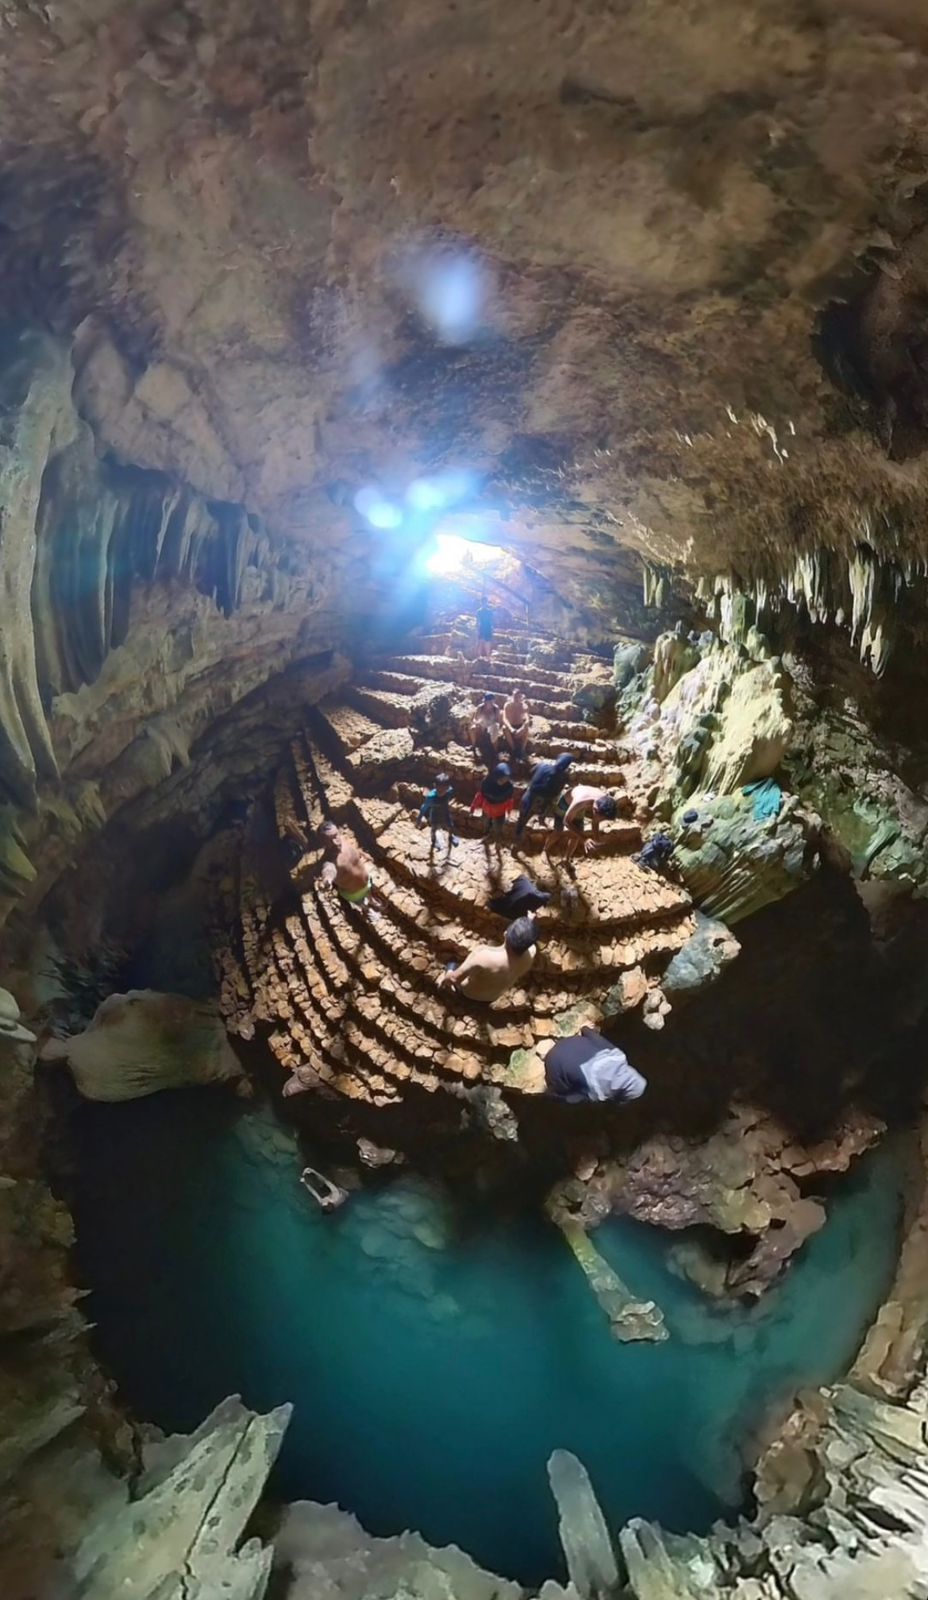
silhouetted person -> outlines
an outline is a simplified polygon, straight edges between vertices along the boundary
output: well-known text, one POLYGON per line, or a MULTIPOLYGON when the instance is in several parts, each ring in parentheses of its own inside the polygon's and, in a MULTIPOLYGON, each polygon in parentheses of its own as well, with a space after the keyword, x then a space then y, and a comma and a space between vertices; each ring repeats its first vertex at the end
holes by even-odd
POLYGON ((492 653, 494 629, 494 609, 483 596, 475 614, 477 637, 477 658, 490 660, 492 653))

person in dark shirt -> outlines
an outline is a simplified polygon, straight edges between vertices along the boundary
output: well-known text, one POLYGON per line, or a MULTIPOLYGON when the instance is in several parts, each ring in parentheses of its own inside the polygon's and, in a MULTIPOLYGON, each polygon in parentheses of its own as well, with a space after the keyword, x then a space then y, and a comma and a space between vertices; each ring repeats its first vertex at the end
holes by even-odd
POLYGON ((584 1027, 578 1035, 557 1041, 547 1054, 545 1061, 546 1092, 554 1098, 570 1103, 595 1102, 627 1103, 641 1098, 647 1087, 647 1080, 631 1066, 624 1052, 590 1027, 584 1027))
MULTIPOLYGON (((543 761, 535 767, 531 780, 522 799, 519 818, 516 827, 516 839, 520 838, 531 815, 537 812, 543 818, 554 809, 555 803, 569 780, 569 769, 575 758, 572 754, 563 753, 554 761, 543 761)), ((563 819, 555 818, 555 827, 563 827, 563 819)))
POLYGON ((494 612, 484 595, 475 614, 477 633, 477 657, 490 660, 492 653, 494 626, 494 612))
POLYGON ((448 851, 460 842, 453 833, 450 811, 450 803, 454 793, 449 774, 442 772, 436 776, 435 787, 425 795, 417 816, 417 827, 421 828, 427 821, 430 825, 432 847, 435 847, 438 831, 446 831, 448 838, 448 851))
POLYGON ((489 901, 490 910, 508 920, 515 920, 541 909, 551 901, 551 894, 538 888, 536 884, 526 875, 520 874, 506 892, 489 901))
POLYGON ((472 812, 482 812, 485 820, 484 839, 493 833, 498 841, 501 837, 506 817, 515 807, 515 789, 511 780, 510 767, 504 762, 500 762, 483 779, 472 803, 472 812))

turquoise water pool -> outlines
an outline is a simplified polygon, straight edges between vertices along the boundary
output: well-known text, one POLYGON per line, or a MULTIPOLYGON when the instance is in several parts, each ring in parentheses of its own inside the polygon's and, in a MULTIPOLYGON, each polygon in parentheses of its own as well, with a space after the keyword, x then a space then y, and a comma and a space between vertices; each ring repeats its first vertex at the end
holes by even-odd
POLYGON ((669 1269, 667 1236, 630 1222, 611 1222, 596 1233, 599 1247, 635 1292, 659 1300, 672 1335, 665 1345, 617 1345, 560 1235, 538 1216, 456 1211, 447 1199, 413 1178, 361 1193, 335 1214, 323 1216, 298 1185, 299 1157, 289 1134, 265 1111, 240 1113, 210 1090, 167 1094, 126 1106, 81 1106, 76 1119, 78 1262, 97 1352, 136 1414, 169 1429, 189 1429, 229 1391, 261 1410, 288 1399, 296 1407, 271 1488, 282 1497, 338 1501, 375 1534, 415 1527, 435 1544, 455 1542, 492 1570, 535 1584, 562 1566, 545 1464, 554 1447, 570 1448, 584 1461, 612 1525, 635 1515, 658 1518, 669 1528, 699 1530, 730 1510, 741 1489, 739 1448, 771 1407, 800 1385, 828 1381, 846 1365, 894 1274, 904 1161, 891 1143, 864 1161, 834 1195, 827 1224, 760 1308, 723 1316, 669 1269))

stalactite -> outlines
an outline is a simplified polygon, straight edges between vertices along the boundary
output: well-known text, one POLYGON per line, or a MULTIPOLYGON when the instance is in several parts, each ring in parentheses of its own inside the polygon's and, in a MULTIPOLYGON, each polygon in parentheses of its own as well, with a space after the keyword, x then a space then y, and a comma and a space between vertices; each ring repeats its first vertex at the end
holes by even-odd
POLYGON ((241 603, 245 573, 260 549, 269 558, 269 545, 260 523, 240 506, 204 499, 165 474, 99 458, 92 431, 73 411, 71 364, 65 346, 38 333, 18 332, 10 341, 15 354, 0 373, 0 399, 9 422, 0 453, 0 582, 5 625, 0 640, 0 787, 18 804, 34 805, 39 780, 57 778, 57 767, 46 714, 54 698, 95 682, 110 651, 127 640, 132 584, 174 580, 192 585, 230 616, 241 603))

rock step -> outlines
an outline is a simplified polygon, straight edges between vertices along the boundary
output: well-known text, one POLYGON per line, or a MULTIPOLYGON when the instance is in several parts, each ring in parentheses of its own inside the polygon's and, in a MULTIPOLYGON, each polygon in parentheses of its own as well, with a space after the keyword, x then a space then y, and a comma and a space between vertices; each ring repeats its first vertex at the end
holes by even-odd
MULTIPOLYGON (((365 720, 373 719, 377 728, 401 728, 409 726, 411 715, 410 695, 403 693, 355 685, 345 692, 351 704, 360 712, 366 713, 365 720)), ((325 705, 322 709, 327 712, 325 705)))
POLYGON ((535 666, 531 663, 495 657, 492 661, 477 661, 471 664, 470 687, 480 686, 486 678, 495 679, 512 687, 522 687, 527 696, 530 688, 541 693, 547 691, 555 697, 559 695, 569 699, 571 692, 570 673, 558 669, 535 666))
POLYGON ((440 1086, 437 1076, 404 1050, 399 1052, 394 1040, 384 1041, 358 1008, 366 1001, 354 1002, 350 996, 335 996, 327 992, 318 971, 309 966, 305 957, 306 941, 301 922, 294 918, 287 920, 288 940, 281 934, 275 935, 275 953, 278 969, 286 974, 286 988, 296 997, 303 1019, 295 1016, 292 1007, 281 1006, 281 1017, 299 1049, 309 1057, 307 1064, 317 1071, 322 1066, 329 1082, 343 1075, 349 1081, 333 1083, 339 1092, 352 1098, 400 1097, 397 1086, 412 1082, 432 1093, 440 1086))
MULTIPOLYGON (((416 748, 404 766, 403 775, 424 784, 426 789, 433 786, 434 774, 446 770, 461 796, 469 802, 486 769, 476 766, 469 747, 452 743, 442 750, 435 750, 422 746, 416 748)), ((624 767, 616 762, 606 764, 579 760, 571 766, 572 782, 597 784, 605 788, 624 788, 626 780, 624 767)))
MULTIPOLYGON (((526 687, 526 697, 531 711, 543 716, 563 722, 579 722, 583 720, 581 710, 568 698, 553 698, 546 689, 544 696, 530 691, 526 687)), ((481 685, 471 686, 472 692, 479 694, 483 692, 493 693, 496 698, 501 701, 508 697, 512 686, 504 679, 486 677, 481 685)))
MULTIPOLYGON (((423 1087, 434 1089, 438 1084, 434 1069, 437 1057, 447 1048, 446 1029, 430 1034, 424 1030, 421 1020, 392 1009, 396 996, 365 980, 360 968, 348 968, 331 937, 332 925, 327 920, 328 910, 308 895, 304 900, 302 920, 312 939, 312 960, 305 934, 299 939, 300 924, 295 918, 287 924, 306 972, 313 967, 321 974, 330 994, 343 1005, 342 1032, 348 1044, 357 1044, 357 1037, 351 1030, 359 1030, 371 1046, 377 1046, 378 1053, 372 1055, 380 1070, 396 1077, 420 1079, 423 1087)), ((353 930, 347 927, 342 930, 344 938, 349 939, 353 930)), ((415 998, 412 994, 410 1010, 415 1007, 415 998)))
MULTIPOLYGON (((546 1016, 573 1004, 583 986, 578 980, 588 976, 593 987, 593 974, 578 966, 575 972, 561 971, 555 977, 567 985, 563 990, 539 991, 533 973, 528 990, 516 989, 508 993, 505 1007, 498 1011, 475 1010, 464 1000, 437 986, 446 961, 460 955, 461 949, 479 941, 498 942, 504 928, 501 920, 491 917, 492 925, 475 932, 455 921, 429 923, 430 940, 419 938, 421 902, 415 894, 382 875, 377 878, 382 898, 382 911, 376 923, 363 923, 363 935, 352 938, 354 933, 337 901, 324 894, 317 902, 342 961, 359 967, 368 983, 377 981, 387 994, 399 994, 401 1001, 434 1027, 453 1024, 462 1013, 472 1020, 475 1015, 490 1025, 485 1035, 490 1047, 495 1044, 495 1028, 508 1027, 510 1019, 531 1024, 533 1013, 546 1016), (379 961, 383 969, 376 981, 367 968, 379 961)), ((537 971, 547 971, 550 964, 542 961, 537 971)), ((560 961, 570 961, 561 951, 560 961)), ((543 949, 551 942, 546 938, 543 949)))
MULTIPOLYGON (((690 901, 684 889, 640 868, 627 856, 597 858, 576 860, 568 882, 598 929, 634 928, 688 915, 690 901)), ((484 910, 496 890, 487 873, 487 851, 481 843, 464 838, 450 856, 431 855, 428 830, 418 830, 410 819, 401 816, 381 835, 380 846, 387 853, 394 875, 416 884, 425 900, 439 899, 443 904, 484 910)), ((540 887, 563 886, 564 867, 556 860, 535 873, 540 887)))
MULTIPOLYGON (((671 958, 685 941, 693 927, 690 918, 669 920, 666 925, 642 926, 632 934, 624 931, 598 938, 596 929, 560 923, 548 908, 544 914, 544 936, 529 988, 530 1004, 543 1014, 558 1010, 588 990, 599 994, 604 980, 613 981, 623 973, 646 964, 649 970, 671 958), (550 996, 545 985, 555 986, 550 996)), ((378 876, 378 885, 388 919, 377 931, 382 940, 391 944, 400 963, 408 951, 424 957, 426 965, 434 961, 436 976, 446 962, 478 942, 499 942, 503 923, 484 907, 456 905, 455 910, 466 915, 466 923, 444 904, 433 905, 423 898, 414 879, 397 879, 384 872, 378 876), (391 928, 392 922, 400 928, 398 937, 391 928)))
MULTIPOLYGON (((603 826, 601 837, 601 850, 597 858, 615 854, 628 853, 641 848, 642 838, 640 824, 622 818, 603 826)), ((461 837, 482 839, 484 828, 483 817, 471 813, 469 801, 455 799, 450 807, 454 831, 461 837)), ((423 795, 423 788, 400 781, 394 786, 398 804, 394 809, 394 817, 402 810, 414 823, 423 795)), ((533 818, 521 839, 529 853, 542 849, 549 836, 549 829, 540 827, 533 818)), ((514 840, 514 823, 507 826, 504 842, 511 852, 514 840)), ((430 844, 430 831, 427 827, 422 831, 430 844)))
MULTIPOLYGON (((377 679, 377 686, 369 687, 367 682, 351 690, 352 704, 382 726, 409 726, 414 696, 428 685, 445 688, 457 709, 469 704, 475 711, 480 702, 480 691, 461 689, 452 684, 438 685, 435 681, 385 673, 368 675, 377 679)), ((574 717, 565 718, 560 715, 562 705, 529 697, 529 705, 533 715, 532 749, 536 755, 558 754, 565 745, 582 745, 591 755, 603 759, 614 759, 617 747, 614 738, 603 733, 603 729, 574 717)), ((339 723, 327 712, 346 748, 350 748, 339 723)), ((354 727, 350 715, 344 719, 350 735, 354 727)))
POLYGON ((446 681, 397 672, 376 670, 364 672, 357 680, 356 686, 364 689, 381 690, 411 698, 427 686, 436 687, 444 687, 453 695, 459 694, 462 687, 450 679, 446 681))
POLYGON ((343 754, 347 755, 381 732, 384 725, 383 721, 372 714, 367 714, 367 708, 353 700, 352 703, 330 697, 323 701, 318 709, 325 718, 334 735, 343 754))
POLYGON ((279 929, 269 933, 254 920, 250 943, 256 959, 254 1017, 273 1026, 270 1042, 273 1053, 289 1076, 283 1093, 294 1093, 313 1086, 307 1079, 307 1073, 335 1092, 349 1098, 367 1100, 376 1105, 395 1103, 402 1097, 379 1073, 363 1068, 359 1073, 349 1070, 336 1044, 333 1029, 342 1019, 337 1007, 327 1009, 313 1000, 299 972, 296 957, 279 929))
POLYGON ((314 784, 310 792, 320 798, 326 818, 346 823, 351 815, 355 797, 354 790, 351 784, 338 768, 317 745, 313 743, 307 766, 314 784))
MULTIPOLYGON (((360 1033, 372 1059, 376 1060, 384 1073, 401 1081, 408 1080, 431 1091, 445 1084, 482 1078, 488 1081, 501 1080, 508 1066, 508 1058, 494 1063, 473 1046, 482 1044, 484 1051, 499 1048, 496 1039, 478 1040, 474 1018, 457 1014, 455 1028, 448 1027, 443 1038, 415 1046, 413 1041, 422 1037, 402 1015, 391 1016, 383 1001, 368 994, 358 1001, 355 1010, 367 1013, 365 1020, 352 1019, 352 1031, 345 1035, 348 1044, 358 1046, 360 1033)), ((407 1000, 421 1005, 421 998, 408 989, 407 1000)), ((526 1037, 525 1030, 518 1030, 514 1037, 526 1037)), ((395 995, 388 991, 388 999, 395 1002, 395 995)), ((398 979, 393 979, 397 991, 401 986, 398 979)), ((367 1069, 362 1060, 362 1072, 367 1069)))
POLYGON ((386 727, 344 758, 345 769, 357 783, 362 783, 367 787, 374 785, 388 786, 394 781, 395 775, 407 765, 413 756, 415 748, 413 735, 410 729, 403 727, 386 727))
MULTIPOLYGON (((512 991, 502 1011, 473 1006, 436 986, 444 964, 431 948, 420 941, 410 944, 408 936, 394 926, 392 940, 386 935, 387 919, 381 915, 377 924, 363 923, 363 934, 352 927, 348 916, 330 896, 319 895, 317 915, 303 906, 308 926, 324 919, 328 932, 316 929, 316 952, 331 966, 325 947, 330 940, 356 966, 364 998, 352 1002, 385 1037, 401 1051, 412 1052, 421 1064, 429 1059, 437 1071, 443 1071, 446 1053, 468 1049, 479 1059, 470 1067, 469 1076, 486 1076, 502 1069, 507 1062, 487 1059, 495 1055, 507 1057, 512 1048, 530 1048, 536 1040, 552 1032, 542 1020, 533 1014, 532 999, 526 991, 512 991), (378 1004, 369 1013, 363 1007, 374 993, 378 1004)), ((460 1076, 460 1066, 455 1066, 452 1076, 460 1076)), ((564 1004, 575 998, 567 995, 564 1004)))
POLYGON ((517 663, 462 663, 456 656, 403 655, 385 658, 378 661, 376 670, 393 676, 414 677, 423 680, 454 684, 472 689, 481 685, 486 675, 496 676, 508 694, 513 687, 530 685, 541 691, 559 691, 566 696, 569 692, 567 675, 547 669, 536 669, 517 663))

